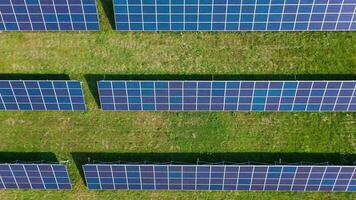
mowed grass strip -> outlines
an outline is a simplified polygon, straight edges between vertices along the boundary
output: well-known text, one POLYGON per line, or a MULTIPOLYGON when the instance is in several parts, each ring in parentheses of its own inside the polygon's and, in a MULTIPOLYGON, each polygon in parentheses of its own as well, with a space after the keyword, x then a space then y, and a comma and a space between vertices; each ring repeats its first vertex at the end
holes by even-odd
POLYGON ((286 32, 210 33, 127 33, 108 32, 90 33, 0 33, 0 53, 3 57, 0 61, 0 70, 5 73, 66 73, 74 76, 88 73, 133 74, 280 74, 355 74, 356 50, 356 35, 352 32, 286 32))
POLYGON ((141 112, 101 112, 89 90, 85 77, 86 74, 107 74, 140 75, 156 74, 165 75, 220 75, 273 75, 277 77, 281 75, 318 75, 322 74, 332 77, 336 74, 356 75, 356 34, 352 32, 300 32, 194 33, 117 33, 111 29, 110 22, 104 12, 103 6, 110 11, 110 0, 98 0, 102 31, 97 33, 0 33, 0 73, 43 74, 67 74, 71 78, 83 81, 86 99, 89 109, 85 112, 0 112, 0 152, 54 152, 60 161, 67 160, 74 188, 72 191, 0 191, 1 199, 188 199, 356 199, 355 194, 348 193, 254 192, 198 192, 158 191, 152 192, 130 191, 87 191, 73 160, 70 152, 157 153, 242 153, 246 152, 277 153, 289 152, 312 153, 337 153, 341 155, 356 154, 356 114, 352 113, 195 113, 141 112))

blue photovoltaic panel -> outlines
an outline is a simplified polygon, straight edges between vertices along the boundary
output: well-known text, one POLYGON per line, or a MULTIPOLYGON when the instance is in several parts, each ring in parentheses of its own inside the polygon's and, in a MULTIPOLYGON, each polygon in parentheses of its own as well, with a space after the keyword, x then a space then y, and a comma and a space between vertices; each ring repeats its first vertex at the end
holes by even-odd
POLYGON ((97 9, 95 0, 0 0, 0 30, 13 31, 72 31, 76 30, 78 31, 82 30, 95 31, 99 30, 99 22, 97 9))
POLYGON ((347 111, 356 111, 356 81, 103 81, 98 81, 98 88, 102 110, 137 111, 244 111, 347 111))
POLYGON ((116 29, 122 31, 309 31, 356 30, 355 0, 113 0, 116 25, 116 29))
POLYGON ((84 173, 88 188, 95 190, 105 189, 128 190, 248 190, 283 191, 329 191, 356 192, 356 179, 355 166, 306 166, 284 165, 153 165, 99 164, 88 164, 83 166, 84 173))
POLYGON ((85 110, 86 108, 82 89, 81 82, 77 81, 45 81, 27 80, 23 81, 19 80, 0 80, 0 110, 72 110, 85 110))
POLYGON ((0 189, 71 189, 71 183, 68 174, 66 166, 62 164, 0 164, 0 189))

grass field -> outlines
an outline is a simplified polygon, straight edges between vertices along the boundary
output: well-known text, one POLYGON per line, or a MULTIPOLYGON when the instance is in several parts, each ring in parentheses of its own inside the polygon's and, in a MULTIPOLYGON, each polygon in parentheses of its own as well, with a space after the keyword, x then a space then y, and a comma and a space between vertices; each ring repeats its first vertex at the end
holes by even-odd
MULTIPOLYGON (((224 160, 276 161, 280 158, 284 161, 329 161, 339 165, 355 162, 356 146, 356 113, 180 113, 156 112, 101 112, 88 85, 96 84, 92 79, 87 79, 88 75, 123 75, 146 78, 150 75, 159 75, 163 77, 194 77, 200 75, 214 78, 220 75, 230 75, 238 77, 262 78, 301 77, 319 79, 356 79, 356 32, 318 32, 218 33, 118 33, 112 30, 110 23, 110 0, 101 0, 99 4, 102 31, 97 33, 0 33, 0 76, 5 77, 15 73, 19 77, 30 77, 34 74, 63 74, 82 81, 89 110, 85 112, 0 112, 0 156, 11 156, 10 152, 53 152, 59 161, 67 160, 74 189, 69 191, 0 191, 0 199, 197 199, 356 199, 356 194, 344 193, 247 192, 179 192, 159 191, 151 192, 129 191, 87 191, 73 157, 80 152, 102 153, 111 159, 139 159, 143 160, 166 159, 194 160, 197 156, 208 161, 224 160)), ((85 159, 85 153, 80 159, 85 159)))

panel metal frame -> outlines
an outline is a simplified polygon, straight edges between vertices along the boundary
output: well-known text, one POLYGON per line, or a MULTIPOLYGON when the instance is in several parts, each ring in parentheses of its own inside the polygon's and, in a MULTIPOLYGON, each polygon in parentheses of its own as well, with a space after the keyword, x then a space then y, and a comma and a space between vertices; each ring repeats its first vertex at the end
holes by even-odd
POLYGON ((3 107, 0 111, 26 110, 27 111, 44 111, 48 110, 55 111, 85 111, 87 108, 83 89, 81 81, 71 80, 0 80, 0 82, 4 82, 10 84, 10 88, 0 88, 4 90, 11 90, 11 94, 7 95, 1 94, 0 90, 0 104, 1 102, 0 108, 3 107), (14 89, 11 85, 14 82, 18 82, 26 86, 23 88, 26 92, 26 94, 20 95, 16 95, 14 89), (58 89, 53 85, 58 82, 65 83, 67 88, 63 88, 68 92, 68 95, 64 95, 64 96, 57 94, 55 90, 58 89), (74 95, 70 94, 71 88, 68 87, 68 83, 76 83, 80 84, 80 87, 81 95, 74 95), (54 91, 54 95, 45 95, 41 92, 47 88, 42 88, 39 83, 49 83, 53 87, 48 90, 54 91), (29 83, 29 82, 37 84, 38 88, 33 89, 39 90, 40 95, 29 94, 29 92, 32 88, 27 88, 25 83, 29 83), (12 104, 16 105, 16 109, 7 108, 6 105, 7 105, 4 101, 4 97, 12 98, 16 101, 12 104), (60 105, 64 103, 59 103, 59 99, 64 97, 69 99, 70 103, 65 103, 70 105, 71 109, 61 108, 60 105), (23 103, 18 103, 17 97, 21 97, 25 98, 29 102, 23 103), (83 102, 73 103, 71 98, 74 98, 77 97, 83 100, 83 102), (42 99, 40 103, 33 103, 31 98, 38 98, 42 99), (50 98, 55 99, 55 103, 50 103, 46 102, 45 98, 50 98), (33 108, 34 105, 43 105, 44 109, 33 108), (21 108, 20 105, 30 105, 30 108, 21 108), (73 105, 79 105, 84 107, 81 109, 73 107, 73 105), (47 105, 55 105, 57 108, 48 108, 47 105))
MULTIPOLYGON (((271 0, 266 4, 260 4, 262 5, 266 5, 269 7, 267 13, 259 13, 267 15, 267 19, 262 22, 256 22, 256 15, 257 1, 253 4, 244 4, 244 0, 240 0, 240 4, 227 4, 228 5, 233 5, 234 7, 241 6, 239 9, 241 11, 234 14, 238 16, 237 27, 235 28, 227 28, 228 23, 228 6, 226 6, 225 15, 224 29, 214 29, 213 17, 214 15, 213 11, 214 7, 214 0, 212 2, 212 4, 204 4, 205 5, 211 5, 212 8, 210 24, 210 29, 205 29, 199 28, 200 23, 199 21, 200 11, 200 7, 203 5, 199 0, 197 4, 191 4, 198 7, 196 12, 197 18, 193 24, 197 25, 196 29, 186 29, 186 23, 185 16, 187 15, 185 12, 185 7, 187 4, 183 3, 174 5, 182 5, 184 10, 180 13, 184 14, 182 23, 183 29, 172 29, 172 15, 177 14, 175 13, 172 14, 172 8, 171 4, 172 0, 169 0, 169 22, 160 22, 157 20, 157 16, 162 13, 158 13, 157 9, 157 5, 164 6, 164 4, 160 3, 156 0, 154 1, 155 11, 154 13, 146 13, 142 10, 145 8, 143 7, 149 5, 141 3, 136 5, 141 7, 141 11, 142 15, 146 14, 154 15, 156 20, 155 22, 144 22, 143 16, 142 16, 141 29, 132 29, 131 25, 129 8, 130 4, 128 2, 120 7, 125 7, 126 4, 128 28, 122 29, 118 26, 119 22, 117 15, 121 14, 117 12, 115 6, 120 5, 121 4, 115 4, 115 0, 113 0, 113 6, 115 21, 115 27, 117 31, 146 31, 150 32, 161 31, 204 31, 216 31, 220 32, 225 31, 229 32, 242 31, 351 31, 356 30, 356 19, 355 10, 353 13, 354 16, 350 18, 350 23, 347 29, 345 28, 337 28, 338 24, 340 23, 339 19, 342 12, 342 6, 337 14, 338 16, 335 22, 335 28, 323 29, 324 24, 326 20, 325 15, 321 23, 321 28, 310 29, 310 24, 312 24, 312 14, 317 15, 321 13, 311 13, 315 8, 314 4, 304 4, 311 6, 311 11, 306 14, 310 14, 308 21, 300 24, 307 24, 306 28, 295 27, 298 22, 297 17, 299 15, 305 15, 305 12, 299 12, 300 8, 300 4, 297 4, 297 8, 295 14, 295 19, 289 22, 283 22, 284 16, 292 13, 285 12, 285 6, 293 6, 294 4, 290 3, 290 5, 285 2, 282 4, 276 4, 283 6, 282 12, 272 14, 280 14, 281 18, 278 29, 268 29, 269 24, 271 26, 277 23, 270 19, 271 12, 271 7, 277 5, 271 4, 271 0), (243 4, 255 8, 253 13, 242 14, 242 8, 243 4), (246 23, 241 20, 242 15, 248 15, 254 19, 250 23, 246 23), (156 29, 145 29, 144 27, 145 23, 150 24, 148 23, 154 24, 155 23, 156 29), (158 23, 169 23, 169 29, 158 28, 158 23), (241 26, 242 23, 251 24, 251 29, 242 29, 241 26), (257 23, 265 24, 266 27, 264 29, 255 27, 257 23), (282 24, 291 24, 292 22, 293 28, 282 28, 282 24)), ((327 10, 330 4, 329 1, 326 6, 325 10, 323 14, 328 14, 327 10)), ((335 4, 336 5, 345 6, 344 2, 335 4)), ((353 5, 351 1, 346 3, 352 5, 353 5)), ((230 1, 226 0, 226 4, 230 1)), ((125 22, 121 22, 124 24, 125 22)))
POLYGON ((24 189, 29 190, 68 190, 72 189, 72 185, 68 170, 67 165, 58 163, 54 164, 43 164, 25 163, 27 164, 15 163, 11 164, 7 163, 0 163, 0 167, 5 167, 10 170, 4 170, 0 169, 0 190, 24 189), (64 168, 64 171, 56 169, 56 167, 64 168), (50 168, 46 170, 40 168, 50 168))
POLYGON ((237 191, 241 190, 250 191, 323 191, 346 192, 356 192, 356 166, 343 166, 337 165, 333 166, 327 165, 205 165, 200 165, 152 164, 87 164, 82 166, 87 186, 89 190, 232 190, 237 191), (95 170, 85 170, 88 168, 95 168, 95 170), (97 184, 91 183, 94 179, 97 184), (108 169, 102 171, 98 168, 108 169), (90 173, 96 174, 94 178, 90 173), (145 171, 143 168, 151 169, 145 171))
POLYGON ((333 112, 337 111, 344 112, 353 112, 355 106, 352 102, 356 95, 356 81, 350 80, 338 80, 332 81, 314 80, 286 81, 278 80, 274 81, 232 80, 198 81, 186 80, 161 80, 157 81, 153 80, 102 80, 97 82, 100 102, 102 110, 107 111, 169 111, 173 112, 180 111, 190 112, 209 111, 209 112, 222 111, 253 112, 333 112), (196 98, 195 103, 196 109, 185 109, 184 106, 191 103, 185 103, 184 84, 187 83, 196 83, 195 93, 191 98, 196 98), (176 96, 169 94, 172 90, 169 83, 182 83, 182 94, 177 96, 181 98, 181 102, 177 103, 183 108, 172 109, 170 99, 176 96), (201 83, 208 83, 212 85, 206 90, 212 92, 206 97, 210 97, 208 110, 204 108, 199 109, 198 106, 206 103, 199 103, 199 97, 204 97, 198 94, 200 88, 197 85, 201 83), (168 108, 158 108, 157 97, 164 97, 155 93, 159 90, 155 85, 160 83, 168 83, 167 89, 168 93, 165 97, 169 100, 161 104, 168 104, 168 108), (142 83, 153 83, 154 85, 152 89, 155 94, 148 97, 154 98, 154 102, 143 102, 143 97, 145 97, 142 93, 143 90, 142 83), (140 87, 131 90, 140 90, 140 94, 131 97, 139 98, 141 102, 135 103, 130 102, 127 84, 138 83, 140 87), (226 87, 219 89, 226 92, 222 95, 216 97, 212 94, 214 83, 223 83, 226 87), (353 88, 349 89, 352 93, 347 96, 340 96, 340 92, 344 83, 354 84, 353 88), (111 95, 103 95, 99 85, 106 82, 112 86, 106 90, 111 90, 111 95), (117 92, 123 90, 127 92, 125 94, 115 95, 114 83, 125 83, 125 89, 117 89, 117 92), (249 83, 254 84, 253 89, 249 88, 247 91, 252 92, 251 96, 243 94, 239 91, 245 92, 240 86, 249 83), (326 85, 323 89, 324 93, 317 95, 311 92, 315 91, 314 83, 326 85), (234 89, 239 93, 234 95, 227 94, 227 90, 233 90, 226 85, 235 83, 240 85, 234 89), (217 103, 212 103, 212 97, 223 98, 223 102, 217 103), (340 88, 329 88, 331 83, 340 83, 340 88), (140 108, 130 109, 131 104, 141 104, 140 108), (301 84, 311 83, 310 88, 303 89, 301 84), (254 86, 269 83, 267 88, 259 88, 254 86), (273 88, 270 84, 278 84, 282 84, 280 89, 273 88), (286 88, 287 84, 297 84, 294 89, 286 88), (254 93, 262 90, 267 93, 261 96, 254 93), (241 97, 245 98, 250 98, 249 102, 240 102, 241 97), (338 91, 338 95, 329 97, 329 92, 335 92, 338 91), (269 92, 278 92, 279 89, 280 94, 276 96, 270 95, 269 92), (258 98, 264 98, 264 103, 253 101, 258 98), (337 103, 349 97, 349 103, 337 103), (277 100, 271 98, 279 98, 278 103, 268 102, 268 100, 277 100), (307 96, 301 94, 297 94, 298 91, 303 91, 308 92, 307 96), (298 103, 294 100, 302 101, 302 98, 307 98, 305 103, 298 103), (233 103, 226 102, 230 98, 236 98, 233 103), (285 94, 283 92, 293 91, 295 95, 285 94), (213 106, 222 104, 223 108, 213 108, 213 106), (319 97, 320 103, 311 103, 319 97), (333 103, 327 103, 332 98, 336 98, 333 103), (144 108, 145 104, 151 104, 150 108, 144 108), (102 102, 105 98, 112 103, 102 102), (117 101, 117 99, 121 99, 123 103, 117 101), (305 104, 304 108, 298 104, 305 104), (293 100, 293 102, 283 102, 293 100), (110 107, 105 107, 106 104, 110 107), (266 107, 270 105, 273 107, 266 107))
MULTIPOLYGON (((100 31, 100 21, 97 4, 96 0, 94 0, 94 4, 96 9, 96 16, 97 20, 96 24, 98 25, 98 29, 88 29, 87 26, 88 21, 85 21, 85 16, 84 18, 84 22, 86 29, 75 30, 73 27, 73 21, 70 22, 72 29, 66 30, 61 30, 59 26, 60 22, 58 20, 58 13, 56 13, 56 9, 53 14, 56 16, 57 22, 53 22, 53 24, 57 24, 58 28, 58 30, 47 30, 46 23, 44 19, 43 13, 41 8, 41 13, 43 20, 42 22, 38 22, 44 25, 45 30, 34 30, 33 27, 33 23, 30 18, 29 21, 30 25, 31 23, 32 30, 21 30, 16 19, 16 22, 18 29, 11 30, 7 29, 6 28, 4 20, 0 23, 4 25, 4 29, 0 29, 0 31, 13 32, 21 31, 22 32, 81 32, 79 31, 95 32, 100 31)), ((13 14, 16 18, 16 14, 17 14, 14 10, 14 8, 12 8, 14 12, 13 13, 13 14)), ((0 19, 4 19, 3 18, 1 11, 0 12, 0 19)), ((86 14, 84 11, 84 7, 82 15, 84 16, 86 14)), ((26 2, 23 4, 18 4, 27 6, 26 2)), ((63 4, 68 6, 70 5, 67 1, 67 4, 63 4)), ((69 11, 67 14, 71 15, 72 13, 69 11)), ((83 8, 83 4, 82 0, 81 0, 81 4, 83 8)), ((38 5, 42 5, 39 1, 38 5)), ((28 16, 31 13, 27 12, 28 16)), ((2 4, 5 5, 9 5, 7 4, 2 4)), ((10 5, 13 7, 13 4, 10 5)), ((0 1, 0 5, 1 7, 1 3, 0 1)), ((38 4, 33 4, 36 5, 38 4)))

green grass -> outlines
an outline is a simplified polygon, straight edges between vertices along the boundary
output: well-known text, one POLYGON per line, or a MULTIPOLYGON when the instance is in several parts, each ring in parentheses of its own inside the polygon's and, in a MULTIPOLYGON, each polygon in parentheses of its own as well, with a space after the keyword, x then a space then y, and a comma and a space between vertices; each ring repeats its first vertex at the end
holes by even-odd
MULTIPOLYGON (((356 32, 314 32, 222 33, 117 33, 111 29, 108 18, 104 15, 102 3, 98 2, 103 30, 97 33, 0 33, 0 73, 35 74, 68 74, 70 78, 83 81, 86 98, 89 110, 85 112, 0 112, 0 152, 53 152, 59 160, 67 160, 74 187, 73 191, 0 191, 1 199, 115 199, 289 199, 355 199, 356 195, 347 193, 305 193, 283 192, 177 192, 161 191, 151 192, 129 191, 87 191, 73 160, 71 152, 134 153, 143 156, 147 153, 184 153, 192 158, 196 155, 191 153, 208 153, 207 160, 211 154, 221 153, 226 156, 233 155, 238 156, 251 151, 250 161, 275 159, 288 153, 301 153, 300 161, 313 161, 312 153, 325 155, 324 160, 334 160, 335 156, 342 162, 352 162, 343 158, 356 153, 356 114, 352 113, 178 113, 156 112, 101 112, 96 104, 87 84, 85 74, 108 74, 141 76, 153 74, 162 76, 191 75, 254 75, 282 77, 282 75, 339 78, 356 75, 356 32), (265 157, 270 152, 273 157, 265 157)), ((106 8, 110 8, 109 1, 103 1, 106 8)), ((287 155, 285 159, 294 159, 287 155)))

